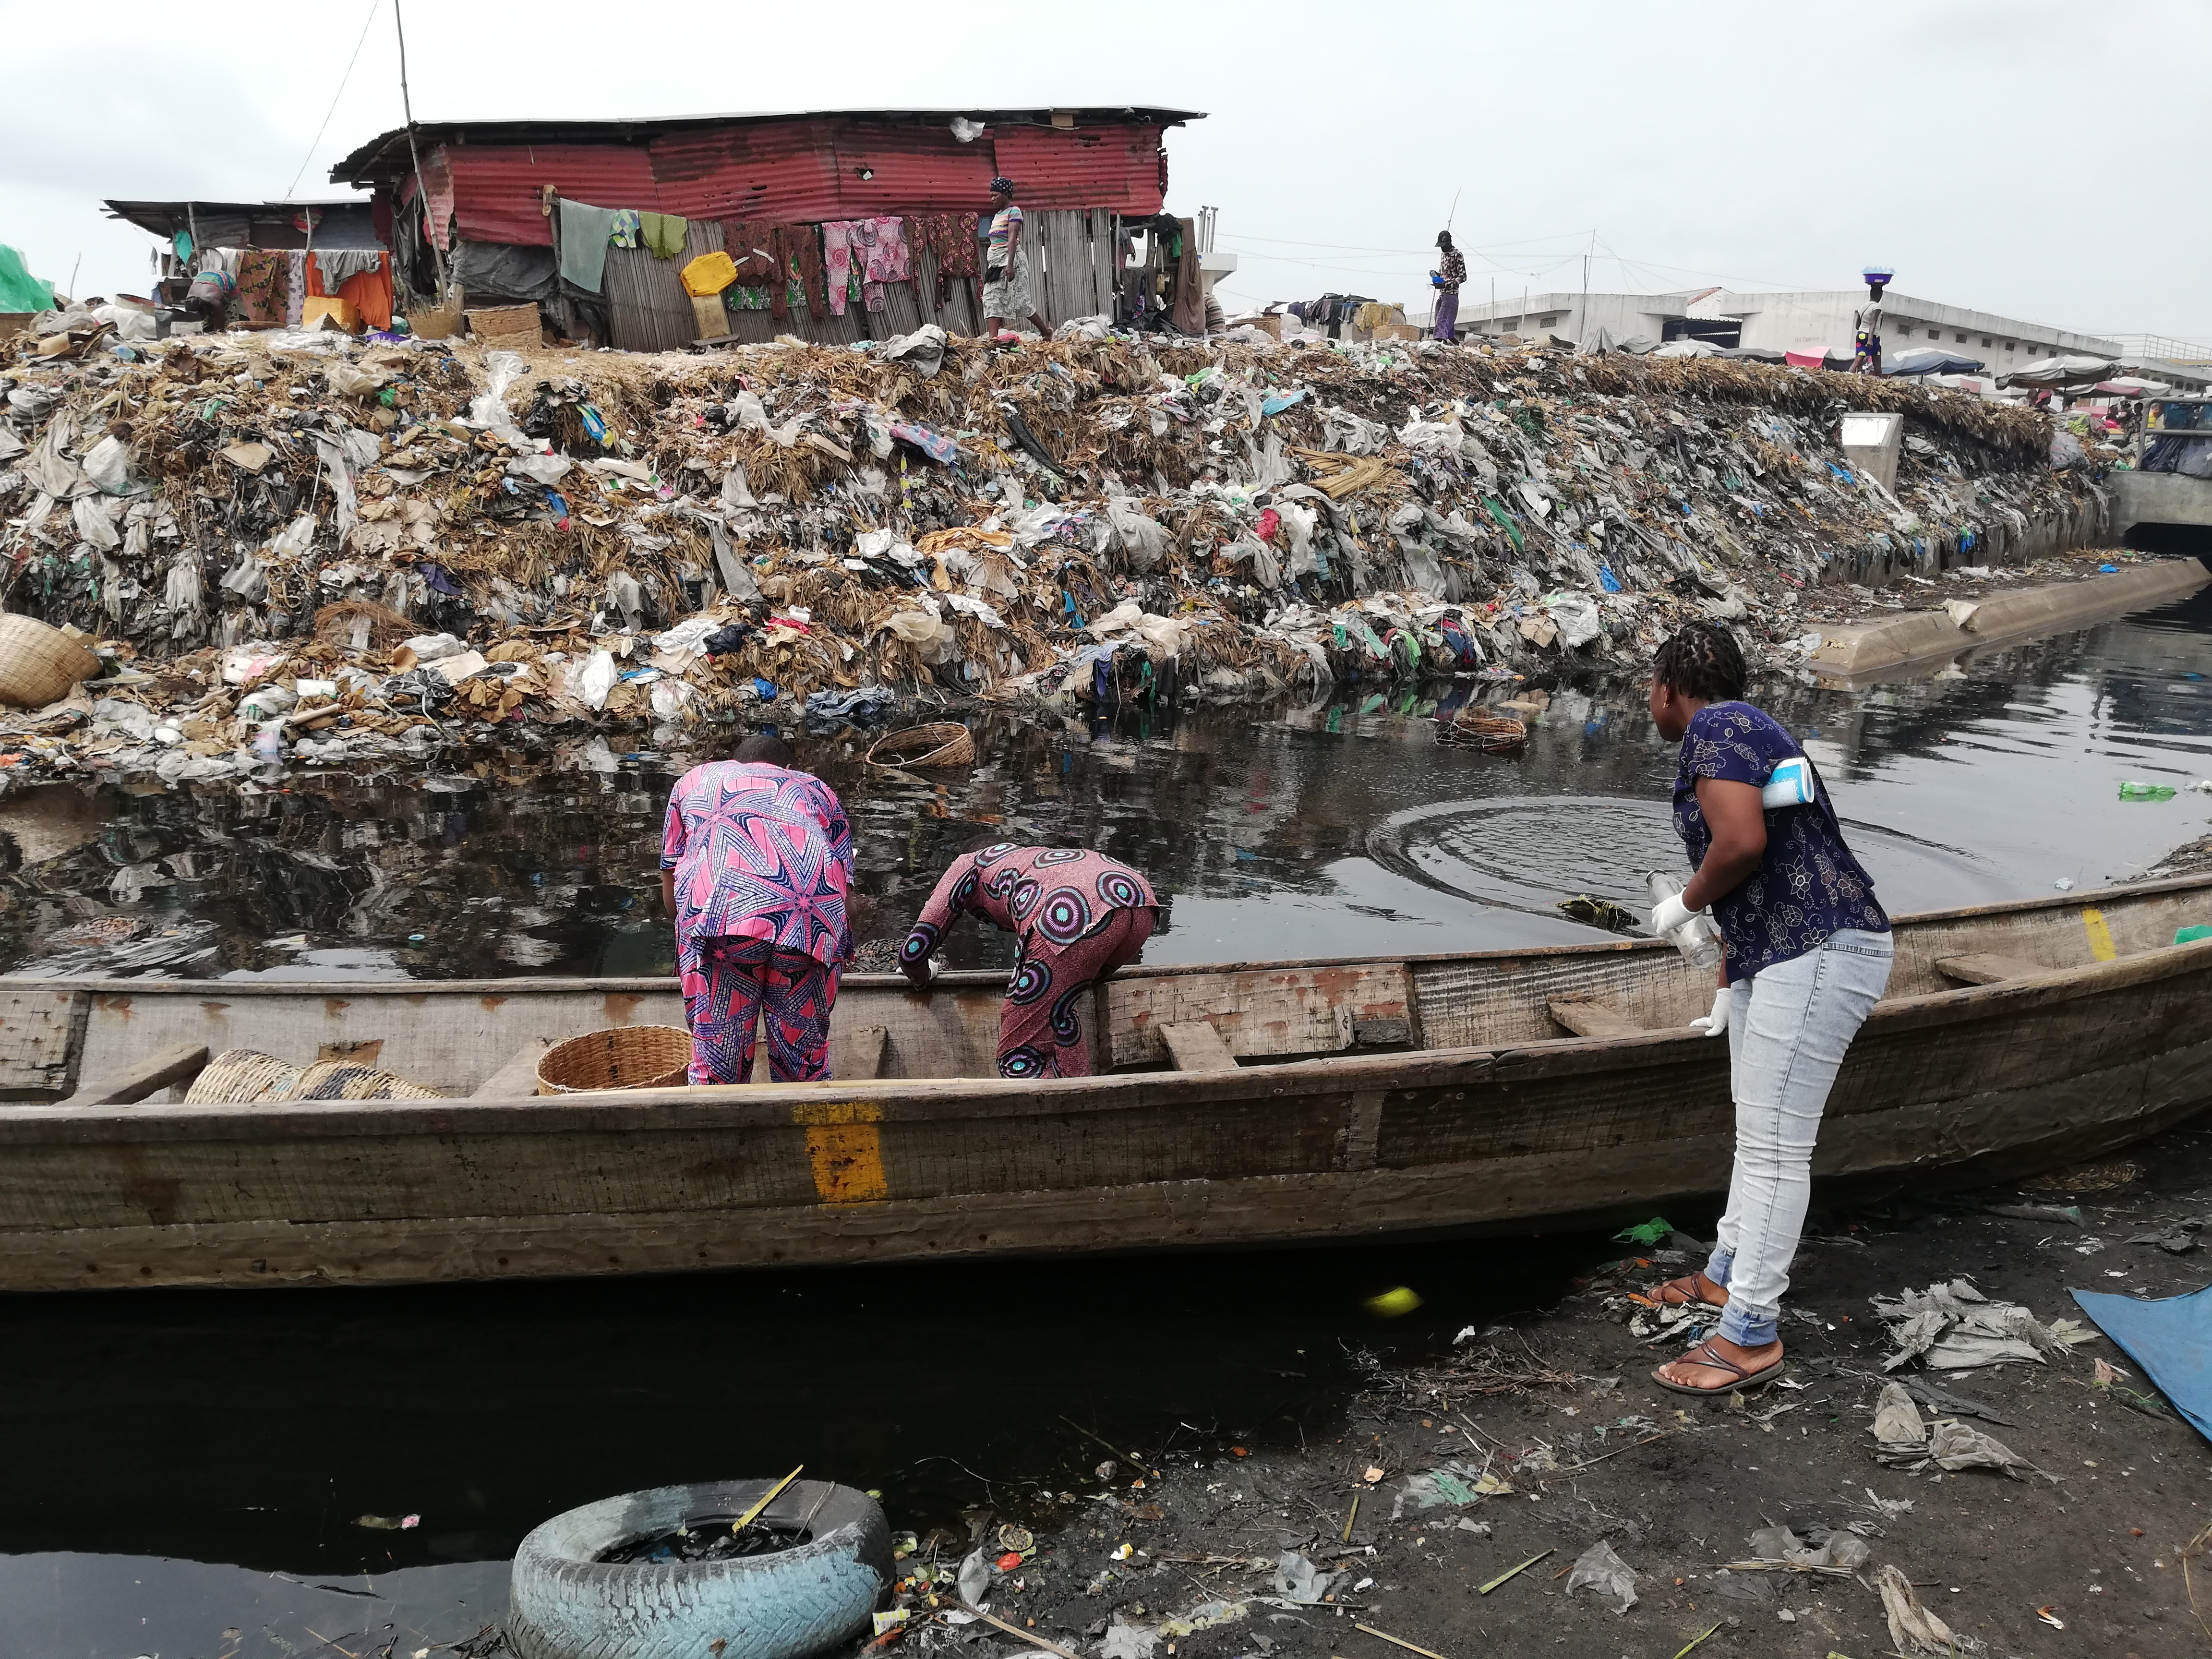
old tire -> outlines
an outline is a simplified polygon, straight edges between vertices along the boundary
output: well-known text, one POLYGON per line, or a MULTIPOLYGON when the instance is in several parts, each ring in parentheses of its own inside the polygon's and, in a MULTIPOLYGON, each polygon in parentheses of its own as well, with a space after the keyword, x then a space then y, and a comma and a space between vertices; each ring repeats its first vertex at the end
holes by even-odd
POLYGON ((622 1565, 601 1562, 599 1556, 626 1540, 666 1532, 689 1518, 743 1514, 773 1483, 757 1480, 662 1487, 600 1501, 558 1515, 526 1535, 512 1568, 508 1644, 524 1659, 699 1659, 720 1642, 720 1659, 802 1659, 854 1634, 866 1624, 892 1574, 889 1528, 880 1507, 862 1492, 824 1482, 795 1481, 763 1514, 764 1522, 793 1528, 811 1513, 808 1541, 784 1552, 717 1562, 622 1565))

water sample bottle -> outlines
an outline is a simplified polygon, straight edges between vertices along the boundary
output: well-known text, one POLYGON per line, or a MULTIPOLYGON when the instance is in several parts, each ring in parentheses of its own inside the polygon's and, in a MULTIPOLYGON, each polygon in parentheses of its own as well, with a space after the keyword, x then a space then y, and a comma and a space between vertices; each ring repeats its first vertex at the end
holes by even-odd
MULTIPOLYGON (((1693 968, 1712 969, 1721 963, 1723 952, 1717 930, 1710 917, 1701 913, 1692 913, 1686 922, 1667 935, 1693 968)), ((1668 898, 1680 896, 1684 885, 1671 876, 1654 871, 1647 875, 1647 888, 1654 909, 1668 898)))
POLYGON ((1812 804, 1816 799, 1810 765, 1804 757, 1786 757, 1776 764, 1766 784, 1762 788, 1762 809, 1771 811, 1812 804))

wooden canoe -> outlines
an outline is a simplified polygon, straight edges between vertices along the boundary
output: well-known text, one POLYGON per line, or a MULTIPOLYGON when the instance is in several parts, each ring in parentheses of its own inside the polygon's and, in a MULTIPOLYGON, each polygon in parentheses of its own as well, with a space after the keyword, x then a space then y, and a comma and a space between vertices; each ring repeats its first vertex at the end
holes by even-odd
MULTIPOLYGON (((836 1013, 835 1083, 531 1097, 531 1074, 546 1042, 623 1021, 681 1023, 672 981, 582 979, 319 983, 0 979, 0 1090, 29 1103, 0 1105, 0 1289, 425 1281, 1366 1237, 1635 1218, 1722 1190, 1730 1164, 1726 1047, 1685 1027, 1710 1001, 1709 982, 1656 940, 1455 956, 1131 969, 1099 989, 1097 1078, 1024 1084, 990 1076, 1001 975, 955 974, 924 994, 889 975, 849 977, 836 1013), (445 1091, 453 1099, 189 1106, 165 1103, 214 1050, 256 1048, 295 1061, 353 1056, 445 1091)), ((1815 1167, 1825 1179, 1990 1178, 2109 1152, 2212 1103, 2212 940, 2172 945, 2178 927, 2212 921, 2212 878, 2197 877, 1903 919, 1890 992, 1853 1045, 1828 1109, 1815 1167)))

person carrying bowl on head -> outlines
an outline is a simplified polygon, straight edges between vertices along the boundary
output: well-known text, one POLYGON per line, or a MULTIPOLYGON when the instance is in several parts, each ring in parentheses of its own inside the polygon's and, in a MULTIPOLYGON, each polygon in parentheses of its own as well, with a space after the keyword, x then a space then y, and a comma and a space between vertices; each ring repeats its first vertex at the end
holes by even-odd
POLYGON ((1720 985, 1710 1014, 1692 1023, 1711 1036, 1729 1036, 1736 1128, 1732 1174, 1716 1247, 1705 1267, 1661 1287, 1659 1299, 1671 1305, 1696 1303, 1721 1310, 1717 1334, 1651 1374, 1662 1386, 1686 1394, 1723 1395, 1780 1372, 1779 1308, 1808 1205, 1811 1160, 1826 1101, 1849 1045, 1885 991, 1893 963, 1891 926, 1866 872, 1850 851, 1826 791, 1794 737, 1772 717, 1744 700, 1746 669, 1735 637, 1712 624, 1691 623, 1662 644, 1656 655, 1649 707, 1660 735, 1680 744, 1673 817, 1695 873, 1685 889, 1654 910, 1653 932, 1669 934, 1708 906, 1724 946, 1720 985))
POLYGON ((997 1059, 999 1075, 1016 1079, 1088 1076, 1092 1073, 1084 1015, 1097 981, 1137 958, 1155 927, 1159 907, 1152 888, 1137 872, 1093 850, 1024 846, 1000 841, 969 851, 945 871, 901 949, 901 969, 918 985, 927 985, 939 971, 932 954, 963 912, 1018 936, 1021 951, 1002 1008, 997 1059))
POLYGON ((777 735, 745 738, 732 758, 691 768, 673 786, 664 824, 663 902, 675 921, 679 973, 693 1048, 687 1080, 693 1085, 742 1084, 752 1077, 756 1030, 765 1015, 772 1079, 780 1082, 827 1080, 830 1024, 843 965, 853 955, 845 902, 855 868, 852 832, 837 795, 824 781, 799 769, 791 747, 777 735))

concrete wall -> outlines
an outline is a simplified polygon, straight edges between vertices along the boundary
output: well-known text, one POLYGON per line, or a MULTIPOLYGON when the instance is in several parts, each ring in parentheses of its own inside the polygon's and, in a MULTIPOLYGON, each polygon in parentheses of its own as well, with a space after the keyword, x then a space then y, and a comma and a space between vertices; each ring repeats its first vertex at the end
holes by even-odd
MULTIPOLYGON (((1991 374, 2008 374, 2040 358, 2058 355, 2098 356, 2116 358, 2121 355, 2118 342, 1892 292, 1884 298, 1881 331, 1886 356, 1916 349, 1939 349, 1979 359, 1991 374)), ((1720 291, 1704 297, 1690 309, 1692 316, 1738 316, 1743 319, 1742 345, 1787 352, 1850 352, 1856 313, 1867 304, 1863 288, 1839 290, 1769 294, 1720 291)))
MULTIPOLYGON (((1526 338, 1541 338, 1552 333, 1578 341, 1584 337, 1583 297, 1579 291, 1500 294, 1493 305, 1486 277, 1472 275, 1462 289, 1458 325, 1462 336, 1516 333, 1526 338)), ((1661 340, 1665 320, 1685 314, 1685 295, 1629 295, 1592 292, 1588 297, 1588 327, 1607 329, 1618 341, 1641 337, 1656 343, 1661 340)))

